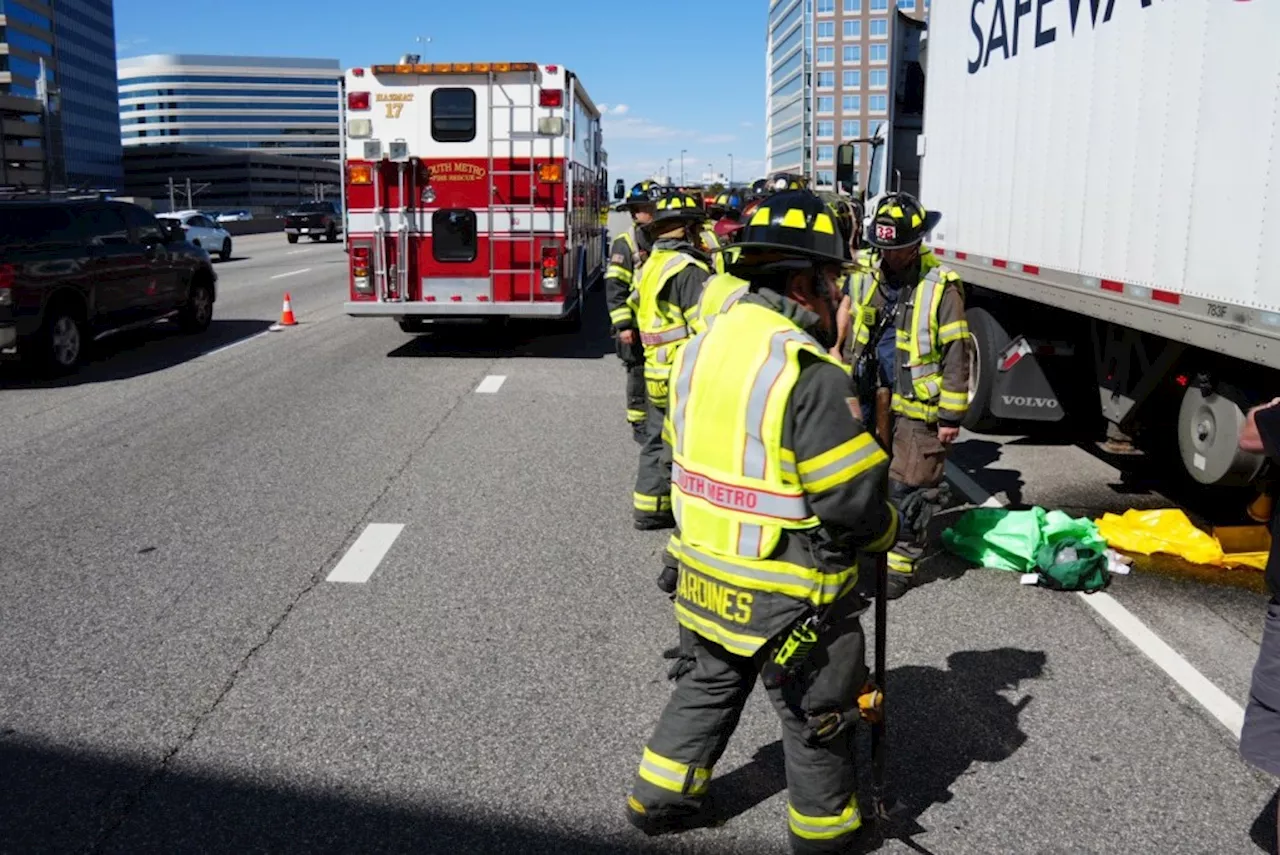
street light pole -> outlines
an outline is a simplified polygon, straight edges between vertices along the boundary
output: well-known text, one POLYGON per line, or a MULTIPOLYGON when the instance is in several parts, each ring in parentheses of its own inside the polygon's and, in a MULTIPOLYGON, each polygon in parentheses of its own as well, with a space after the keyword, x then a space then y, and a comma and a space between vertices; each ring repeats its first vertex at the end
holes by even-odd
POLYGON ((684 156, 687 152, 687 150, 681 150, 680 155, 680 166, 681 180, 680 185, 683 186, 685 182, 684 156))
POLYGON ((672 158, 668 157, 666 161, 665 178, 668 185, 672 184, 671 179, 671 174, 670 169, 672 158))

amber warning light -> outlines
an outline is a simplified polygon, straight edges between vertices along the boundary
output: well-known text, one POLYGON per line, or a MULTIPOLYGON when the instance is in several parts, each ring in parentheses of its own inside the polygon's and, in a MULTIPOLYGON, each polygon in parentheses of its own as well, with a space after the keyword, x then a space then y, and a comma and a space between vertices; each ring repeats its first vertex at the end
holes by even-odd
POLYGON ((369 164, 350 164, 348 167, 348 180, 351 185, 368 185, 372 183, 372 166, 369 164))
POLYGON ((538 69, 536 63, 520 62, 459 62, 455 63, 443 63, 385 64, 372 66, 372 73, 376 75, 387 74, 451 74, 498 73, 516 71, 533 71, 538 69))

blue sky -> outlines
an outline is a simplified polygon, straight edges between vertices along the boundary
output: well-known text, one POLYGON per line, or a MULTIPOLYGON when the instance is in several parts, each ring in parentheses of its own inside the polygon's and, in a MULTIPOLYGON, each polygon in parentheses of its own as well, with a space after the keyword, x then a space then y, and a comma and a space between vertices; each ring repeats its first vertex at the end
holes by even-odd
POLYGON ((610 107, 604 126, 611 175, 631 182, 665 166, 668 157, 678 180, 680 151, 685 148, 686 179, 699 180, 709 164, 727 174, 732 152, 735 181, 744 182, 761 176, 763 169, 764 37, 768 0, 652 0, 648 2, 477 0, 451 3, 440 0, 369 0, 362 2, 259 0, 222 0, 177 14, 171 0, 129 0, 115 3, 118 54, 123 57, 172 52, 338 58, 344 67, 395 61, 403 53, 418 52, 428 61, 532 61, 565 65, 580 76, 595 102, 610 107))

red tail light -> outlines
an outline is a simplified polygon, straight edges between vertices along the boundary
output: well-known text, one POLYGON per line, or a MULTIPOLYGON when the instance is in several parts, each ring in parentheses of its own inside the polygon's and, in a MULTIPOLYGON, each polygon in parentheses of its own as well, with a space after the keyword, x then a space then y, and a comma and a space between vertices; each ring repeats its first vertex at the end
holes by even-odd
POLYGON ((548 246, 541 249, 541 258, 542 274, 544 278, 558 276, 559 256, 559 251, 558 247, 548 246))
POLYGON ((12 305, 13 294, 12 289, 16 276, 16 270, 13 265, 5 264, 0 264, 0 306, 7 306, 12 305))
POLYGON ((370 275, 370 265, 371 247, 366 244, 353 244, 351 248, 350 259, 352 282, 353 289, 357 296, 368 297, 373 293, 373 281, 370 275))
POLYGON ((542 107, 561 107, 563 103, 563 90, 555 90, 541 89, 539 95, 539 105, 542 107))
POLYGON ((560 273, 559 269, 560 253, 560 248, 554 245, 541 247, 541 267, 542 291, 548 293, 554 293, 560 290, 560 273))
POLYGON ((347 105, 349 110, 368 110, 370 107, 370 93, 366 91, 362 92, 349 92, 347 96, 347 105))

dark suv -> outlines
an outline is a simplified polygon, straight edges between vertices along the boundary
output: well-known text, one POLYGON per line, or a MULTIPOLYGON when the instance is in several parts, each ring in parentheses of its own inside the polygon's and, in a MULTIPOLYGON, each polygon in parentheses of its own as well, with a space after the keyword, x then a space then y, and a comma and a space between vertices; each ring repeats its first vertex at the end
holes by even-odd
POLYGON ((288 243, 295 244, 301 235, 309 236, 312 241, 319 241, 323 236, 330 242, 335 242, 343 230, 343 218, 338 204, 330 201, 315 201, 301 204, 285 215, 285 230, 288 243))
POLYGON ((206 251, 187 242, 179 229, 163 225, 150 212, 133 204, 111 201, 0 202, 0 356, 19 356, 36 366, 59 374, 74 370, 85 357, 90 342, 112 333, 149 324, 161 318, 174 318, 185 332, 201 332, 210 325, 217 279, 206 251))

